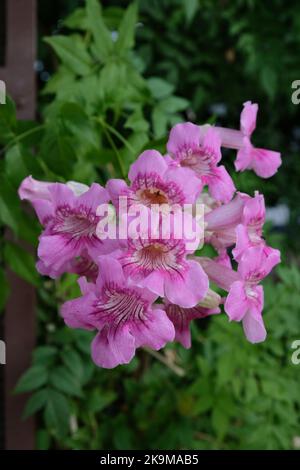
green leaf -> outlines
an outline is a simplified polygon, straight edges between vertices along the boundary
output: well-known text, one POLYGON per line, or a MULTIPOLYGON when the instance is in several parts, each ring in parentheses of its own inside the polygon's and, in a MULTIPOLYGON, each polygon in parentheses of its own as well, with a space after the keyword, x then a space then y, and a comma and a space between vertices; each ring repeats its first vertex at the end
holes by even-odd
POLYGON ((87 402, 88 410, 92 413, 100 412, 101 411, 111 404, 117 399, 117 395, 115 392, 111 391, 104 392, 98 388, 92 391, 87 400, 87 402))
POLYGON ((70 89, 74 83, 74 75, 72 71, 67 67, 61 64, 56 71, 45 85, 42 91, 42 95, 52 94, 56 94, 61 95, 65 91, 70 89))
POLYGON ((126 121, 126 122, 124 127, 127 128, 131 129, 135 132, 147 132, 149 129, 149 124, 145 118, 144 117, 141 107, 139 107, 130 115, 126 121))
POLYGON ((84 43, 80 36, 76 35, 68 36, 56 35, 58 36, 48 37, 44 38, 44 41, 52 47, 64 65, 70 69, 74 74, 83 76, 91 73, 91 66, 92 64, 91 59, 87 51, 84 43))
POLYGON ((42 142, 40 150, 40 156, 51 171, 58 175, 64 176, 65 178, 69 178, 76 160, 76 152, 74 146, 74 139, 64 131, 58 125, 52 124, 42 142))
POLYGON ((236 363, 234 360, 233 354, 231 352, 223 354, 218 360, 217 373, 217 382, 218 386, 221 386, 231 381, 236 367, 236 363))
POLYGON ((218 437, 221 439, 225 436, 228 429, 229 423, 229 417, 222 407, 215 406, 213 409, 212 414, 212 425, 218 437))
POLYGON ((19 237, 34 245, 36 242, 39 231, 39 223, 28 214, 21 210, 20 201, 15 187, 13 187, 11 183, 4 173, 0 177, 0 221, 11 228, 19 237))
POLYGON ((92 332, 84 330, 77 329, 72 331, 75 339, 76 344, 79 350, 85 354, 90 354, 90 345, 92 338, 92 332))
POLYGON ((93 147, 98 148, 99 144, 99 138, 98 134, 95 129, 92 122, 87 115, 83 109, 78 105, 74 103, 64 103, 61 109, 61 113, 62 119, 67 128, 74 134, 74 137, 88 145, 93 147))
POLYGON ((51 440, 50 436, 48 431, 44 429, 39 429, 36 434, 36 446, 37 450, 48 450, 50 446, 51 440))
POLYGON ((183 4, 184 8, 187 22, 190 23, 194 17, 196 13, 199 6, 199 0, 187 0, 183 2, 183 4))
POLYGON ((119 32, 118 39, 116 43, 116 49, 121 53, 130 50, 134 45, 135 31, 135 27, 137 20, 137 4, 134 2, 128 7, 123 17, 119 28, 119 32))
POLYGON ((13 192, 11 184, 7 182, 3 175, 0 180, 0 219, 2 223, 10 227, 14 232, 18 233, 18 216, 21 211, 18 203, 18 205, 15 204, 16 200, 15 194, 13 192))
POLYGON ((148 135, 146 132, 138 131, 132 134, 127 140, 128 143, 130 147, 124 146, 120 153, 126 165, 126 168, 129 169, 129 165, 134 161, 148 141, 148 135))
POLYGON ((20 183, 29 173, 24 160, 23 154, 19 145, 14 145, 7 150, 5 157, 5 164, 6 172, 9 177, 11 181, 15 186, 19 186, 20 183))
POLYGON ((67 349, 64 353, 62 358, 64 363, 69 370, 71 374, 75 377, 77 381, 81 384, 84 377, 84 367, 83 362, 81 357, 76 351, 71 349, 67 349))
POLYGON ((278 78, 273 68, 267 65, 265 65, 261 70, 261 78, 262 86, 267 94, 271 100, 273 100, 276 94, 278 86, 278 78))
POLYGON ((175 113, 179 111, 183 111, 186 110, 189 104, 188 100, 179 97, 173 96, 165 99, 160 102, 159 105, 160 109, 166 112, 167 113, 175 113))
POLYGON ((46 404, 47 400, 47 389, 41 389, 30 396, 25 406, 22 417, 25 419, 34 414, 42 408, 46 404))
POLYGON ((13 101, 8 95, 6 98, 6 103, 0 105, 0 143, 6 144, 14 137, 17 124, 15 103, 13 101))
POLYGON ((55 357, 58 353, 58 349, 52 346, 40 346, 36 348, 35 349, 33 353, 33 360, 35 365, 38 364, 43 365, 45 368, 46 364, 48 366, 53 363, 55 357))
POLYGON ((160 78, 156 77, 152 77, 147 80, 147 83, 153 97, 158 100, 169 96, 173 93, 174 89, 174 85, 170 84, 170 83, 160 78))
POLYGON ((84 30, 88 29, 87 19, 86 14, 86 10, 83 8, 78 8, 72 12, 64 21, 64 25, 69 28, 72 29, 77 29, 84 30))
POLYGON ((102 14, 102 9, 100 4, 98 0, 87 0, 86 4, 87 20, 87 24, 90 31, 92 32, 95 44, 95 50, 99 58, 103 61, 107 59, 111 54, 113 50, 114 45, 112 39, 111 33, 107 28, 104 22, 102 14))
POLYGON ((15 393, 22 393, 37 389, 46 383, 48 376, 47 371, 44 366, 38 365, 34 365, 25 372, 19 380, 15 389, 15 393))
POLYGON ((2 311, 5 306, 7 300, 10 292, 10 288, 4 271, 1 267, 0 270, 0 312, 2 311))
POLYGON ((60 366, 53 371, 50 375, 50 383, 57 389, 71 396, 75 396, 79 397, 82 396, 82 391, 78 380, 65 366, 60 366))
POLYGON ((100 81, 99 85, 101 90, 102 88, 105 94, 106 101, 111 101, 115 102, 118 101, 123 102, 126 91, 126 86, 128 86, 127 68, 125 63, 120 60, 115 60, 109 62, 102 68, 100 76, 100 81))
POLYGON ((32 255, 28 252, 23 249, 19 246, 10 242, 6 242, 4 250, 4 256, 5 260, 13 271, 22 278, 35 286, 39 286, 40 280, 35 267, 35 261, 32 255))
POLYGON ((152 116, 152 122, 154 133, 155 138, 159 138, 165 135, 167 130, 168 118, 167 114, 163 111, 161 110, 159 106, 157 106, 153 109, 152 116))
POLYGON ((68 401, 64 395, 56 390, 50 389, 48 392, 46 408, 45 407, 44 418, 47 426, 50 432, 59 437, 64 437, 68 433, 69 429, 70 409, 68 401))

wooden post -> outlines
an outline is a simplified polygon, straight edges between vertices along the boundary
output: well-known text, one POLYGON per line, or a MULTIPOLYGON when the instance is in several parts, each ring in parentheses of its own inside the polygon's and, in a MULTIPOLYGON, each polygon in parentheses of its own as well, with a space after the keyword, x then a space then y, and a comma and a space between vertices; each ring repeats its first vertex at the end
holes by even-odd
MULTIPOLYGON (((23 395, 13 395, 13 390, 21 374, 30 366, 31 356, 35 341, 35 293, 33 287, 8 270, 7 274, 11 288, 11 294, 5 310, 4 331, 6 346, 6 364, 4 368, 4 419, 5 449, 34 449, 34 419, 22 421, 21 417, 27 397, 23 395)), ((34 119, 36 107, 36 91, 34 65, 36 54, 36 25, 37 9, 36 0, 6 0, 6 39, 5 62, 4 67, 0 67, 0 79, 4 81, 6 85, 7 93, 11 95, 17 104, 17 114, 19 119, 34 119)))

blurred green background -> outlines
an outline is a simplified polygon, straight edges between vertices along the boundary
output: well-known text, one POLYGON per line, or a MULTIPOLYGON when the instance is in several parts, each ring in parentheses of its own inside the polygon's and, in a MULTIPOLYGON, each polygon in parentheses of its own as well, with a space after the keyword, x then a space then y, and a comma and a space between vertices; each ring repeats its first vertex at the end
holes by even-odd
MULTIPOLYGON (((23 416, 36 415, 38 424, 37 449, 292 449, 300 447, 300 367, 291 363, 292 342, 300 337, 300 275, 299 260, 300 140, 299 107, 291 103, 292 82, 300 78, 300 5, 298 1, 216 0, 178 0, 102 1, 100 10, 98 1, 55 0, 50 2, 39 2, 39 59, 36 64, 40 90, 38 123, 24 123, 16 121, 13 103, 0 108, 0 142, 5 154, 0 170, 0 222, 13 230, 15 241, 3 241, 2 266, 8 264, 16 273, 36 286, 38 294, 38 346, 34 352, 32 366, 21 379, 17 388, 18 393, 32 392, 23 416), (154 355, 141 349, 131 364, 110 371, 98 369, 90 360, 90 333, 66 328, 58 314, 58 306, 65 300, 78 294, 75 275, 66 275, 58 282, 41 278, 35 271, 35 260, 14 242, 21 238, 35 246, 40 228, 34 218, 24 214, 16 194, 20 181, 29 174, 44 180, 59 181, 75 180, 90 184, 93 180, 104 184, 109 177, 120 177, 144 148, 164 149, 168 129, 184 119, 199 123, 209 122, 237 128, 242 104, 246 100, 258 101, 260 108, 254 142, 259 146, 281 151, 283 164, 276 176, 269 180, 261 180, 249 171, 234 176, 237 189, 253 194, 254 190, 263 191, 267 206, 278 216, 267 224, 266 235, 268 243, 282 250, 282 264, 265 284, 265 303, 264 316, 268 332, 267 342, 259 345, 247 344, 240 324, 230 324, 225 314, 192 324, 193 345, 189 351, 175 344, 154 355)), ((2 309, 9 291, 2 268, 0 273, 2 309)), ((225 166, 233 169, 234 152, 224 151, 225 166)))

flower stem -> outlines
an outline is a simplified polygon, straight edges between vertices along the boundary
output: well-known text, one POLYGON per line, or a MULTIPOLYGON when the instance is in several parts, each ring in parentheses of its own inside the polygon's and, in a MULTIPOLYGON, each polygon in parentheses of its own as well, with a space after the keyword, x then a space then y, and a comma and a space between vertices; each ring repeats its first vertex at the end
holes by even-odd
POLYGON ((177 375, 181 377, 185 376, 185 372, 182 368, 171 362, 163 355, 162 354, 147 347, 144 347, 143 350, 145 351, 161 362, 174 372, 177 375))
POLYGON ((21 141, 31 135, 39 131, 45 127, 45 124, 41 124, 41 125, 35 127, 18 135, 13 139, 1 150, 0 155, 4 154, 10 147, 21 141))

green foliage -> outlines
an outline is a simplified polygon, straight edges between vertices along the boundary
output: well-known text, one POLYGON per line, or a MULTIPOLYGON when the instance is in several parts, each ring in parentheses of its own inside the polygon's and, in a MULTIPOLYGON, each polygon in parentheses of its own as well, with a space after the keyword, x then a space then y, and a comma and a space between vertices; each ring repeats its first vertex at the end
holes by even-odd
MULTIPOLYGON (((129 165, 144 148, 151 146, 153 138, 165 136, 167 126, 181 119, 180 113, 188 105, 188 101, 173 95, 173 87, 166 82, 159 79, 146 80, 141 73, 139 60, 133 48, 137 19, 137 4, 133 3, 125 10, 119 9, 116 23, 103 10, 97 0, 87 0, 85 8, 74 13, 64 22, 71 34, 54 35, 43 40, 54 50, 59 66, 42 92, 43 98, 41 110, 43 117, 41 124, 17 121, 14 104, 10 98, 6 104, 0 106, 0 138, 1 154, 5 156, 0 169, 0 225, 7 225, 16 237, 36 246, 39 230, 38 224, 31 213, 25 213, 21 207, 17 190, 23 178, 30 174, 37 179, 62 182, 74 180, 89 184, 96 180, 105 185, 108 176, 126 176, 129 165), (157 92, 163 81, 164 92, 157 92), (148 115, 154 118, 150 124, 148 115), (113 32, 118 32, 115 40, 113 32)), ((39 285, 39 278, 34 267, 34 259, 17 243, 4 242, 3 259, 18 275, 35 286, 39 285)), ((2 305, 7 297, 7 285, 3 282, 2 305)))
MULTIPOLYGON (((54 309, 45 298, 41 303, 42 313, 40 317, 40 343, 44 344, 35 351, 32 366, 18 384, 17 391, 34 391, 28 402, 24 413, 25 417, 38 412, 41 429, 38 439, 39 448, 54 446, 76 449, 255 449, 293 449, 293 437, 298 435, 300 420, 298 409, 300 405, 298 370, 291 362, 293 340, 299 338, 300 326, 300 296, 299 292, 300 272, 296 267, 282 267, 278 270, 279 280, 270 280, 265 285, 265 319, 269 335, 265 343, 253 346, 246 341, 240 324, 229 323, 225 314, 193 323, 193 345, 191 350, 185 350, 179 345, 171 345, 162 354, 169 364, 170 368, 148 355, 147 351, 140 351, 132 363, 112 371, 98 369, 90 360, 89 343, 93 337, 93 333, 67 329, 56 315, 52 321, 46 311, 54 309), (184 372, 183 377, 174 373, 174 364, 184 372), (47 446, 41 437, 47 428, 47 446)), ((51 297, 57 302, 53 288, 49 286, 51 297)))

